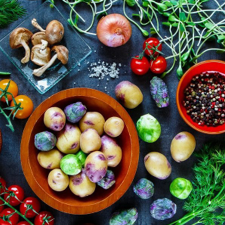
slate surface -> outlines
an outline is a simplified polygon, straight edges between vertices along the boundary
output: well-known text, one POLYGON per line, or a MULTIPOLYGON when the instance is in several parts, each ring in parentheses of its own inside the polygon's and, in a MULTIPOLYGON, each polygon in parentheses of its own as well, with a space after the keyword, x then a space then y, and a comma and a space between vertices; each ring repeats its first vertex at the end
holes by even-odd
MULTIPOLYGON (((189 127, 181 118, 176 107, 175 97, 178 80, 174 71, 164 79, 169 88, 170 100, 170 107, 163 109, 158 109, 150 96, 149 89, 149 82, 153 75, 150 73, 144 76, 137 76, 132 73, 129 66, 130 59, 141 51, 144 38, 136 27, 132 24, 133 32, 131 40, 124 46, 115 49, 106 47, 99 43, 95 36, 81 35, 94 51, 84 62, 44 95, 40 95, 25 79, 4 55, 0 50, 0 71, 9 71, 12 73, 11 77, 19 86, 20 93, 31 97, 36 107, 44 100, 53 94, 68 88, 79 87, 87 87, 105 91, 105 86, 107 86, 108 94, 115 98, 114 88, 121 80, 128 80, 139 86, 144 95, 144 101, 140 106, 132 110, 127 110, 135 123, 141 115, 149 113, 156 117, 162 125, 162 133, 160 139, 153 144, 148 144, 140 141, 140 156, 138 169, 134 181, 135 182, 144 177, 150 179, 155 185, 155 194, 150 200, 141 200, 132 192, 132 185, 121 199, 113 205, 99 213, 83 216, 70 215, 54 210, 42 202, 42 210, 47 210, 52 212, 55 217, 55 225, 75 225, 86 222, 92 222, 96 225, 108 225, 110 216, 117 209, 133 207, 137 207, 139 214, 137 225, 165 225, 181 217, 184 213, 182 210, 183 201, 177 199, 172 196, 169 191, 169 186, 172 180, 177 177, 183 177, 191 179, 192 175, 191 168, 195 161, 194 156, 184 162, 179 164, 172 160, 170 153, 170 144, 172 139, 178 132, 185 131, 189 131, 196 137, 197 143, 197 149, 201 148, 202 143, 208 140, 215 140, 224 139, 225 135, 216 135, 212 136, 199 133, 189 127), (166 155, 172 166, 173 171, 170 177, 163 181, 154 178, 148 174, 144 167, 143 157, 151 151, 158 151, 166 155), (111 80, 106 84, 106 80, 92 79, 88 77, 89 73, 88 68, 92 62, 96 62, 99 60, 110 63, 114 62, 122 64, 119 79, 111 80), (177 204, 177 213, 172 219, 164 221, 156 221, 150 216, 149 209, 151 203, 156 199, 165 197, 169 198, 177 204)), ((6 179, 8 185, 15 184, 21 185, 25 190, 26 196, 35 196, 27 183, 22 171, 20 160, 20 143, 23 129, 27 120, 15 120, 13 123, 15 127, 15 132, 13 133, 5 126, 6 120, 0 115, 0 128, 3 134, 3 147, 0 156, 0 175, 6 179)), ((30 13, 43 2, 39 0, 19 0, 26 9, 30 13)), ((0 40, 22 21, 21 19, 6 28, 0 30, 0 40)), ((218 55, 214 53, 210 53, 202 56, 200 60, 213 59, 223 59, 223 55, 218 55)), ((68 7, 60 1, 56 1, 56 5, 61 9, 63 15, 68 16, 68 7)), ((122 13, 122 1, 121 1, 109 12, 117 12, 122 13)), ((165 55, 170 54, 165 50, 165 55)), ((0 75, 0 79, 5 78, 0 75)))

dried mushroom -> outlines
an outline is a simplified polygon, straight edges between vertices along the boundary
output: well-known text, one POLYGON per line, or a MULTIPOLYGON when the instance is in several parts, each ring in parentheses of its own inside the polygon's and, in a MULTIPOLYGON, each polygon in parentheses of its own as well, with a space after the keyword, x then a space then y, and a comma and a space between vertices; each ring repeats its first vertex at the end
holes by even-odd
POLYGON ((43 44, 38 44, 32 47, 31 54, 31 61, 37 65, 42 66, 46 65, 50 60, 51 58, 51 51, 49 47, 46 46, 48 46, 48 42, 44 40, 41 40, 41 43, 43 44))
POLYGON ((33 26, 40 30, 40 31, 45 32, 46 38, 46 39, 50 45, 52 45, 61 41, 64 35, 64 28, 62 24, 57 20, 53 20, 49 22, 45 30, 38 24, 36 19, 34 18, 31 22, 33 26))
POLYGON ((34 33, 32 37, 31 36, 31 41, 33 45, 41 44, 41 40, 46 40, 46 36, 44 31, 42 31, 34 33))
POLYGON ((68 61, 68 56, 69 52, 67 48, 66 47, 62 45, 57 45, 59 46, 54 46, 52 49, 53 52, 54 50, 56 54, 55 54, 47 64, 38 69, 36 69, 33 71, 33 75, 38 76, 38 77, 42 75, 55 61, 57 59, 61 61, 63 63, 61 64, 66 64, 68 61))
POLYGON ((25 28, 21 27, 14 29, 10 35, 10 40, 9 40, 11 49, 14 49, 22 47, 25 49, 25 56, 21 59, 21 63, 27 63, 29 61, 30 57, 30 49, 28 45, 29 42, 33 34, 32 32, 25 28))

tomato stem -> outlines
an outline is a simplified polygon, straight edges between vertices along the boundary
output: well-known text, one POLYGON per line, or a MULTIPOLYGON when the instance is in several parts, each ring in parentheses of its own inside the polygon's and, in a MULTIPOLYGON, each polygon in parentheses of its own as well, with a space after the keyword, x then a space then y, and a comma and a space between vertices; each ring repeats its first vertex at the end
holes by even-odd
POLYGON ((22 214, 15 208, 6 201, 5 200, 3 197, 2 198, 0 194, 0 200, 1 200, 5 203, 3 204, 9 207, 14 210, 15 214, 16 213, 29 223, 29 224, 34 225, 31 221, 22 214))

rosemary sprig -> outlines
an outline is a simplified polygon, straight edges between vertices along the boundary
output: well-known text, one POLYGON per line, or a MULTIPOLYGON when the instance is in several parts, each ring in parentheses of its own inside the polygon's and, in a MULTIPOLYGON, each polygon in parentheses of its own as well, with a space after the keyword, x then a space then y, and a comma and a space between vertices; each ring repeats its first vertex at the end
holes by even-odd
POLYGON ((25 15, 26 11, 18 2, 18 0, 0 0, 0 28, 2 28, 17 20, 24 15, 25 15))
POLYGON ((193 181, 193 190, 188 198, 185 203, 183 209, 188 212, 184 217, 170 224, 171 225, 181 225, 185 224, 195 218, 199 219, 195 224, 201 223, 206 225, 217 224, 222 224, 225 220, 225 174, 224 170, 225 160, 225 142, 221 143, 213 143, 205 144, 201 150, 196 156, 199 158, 199 162, 195 165, 193 169, 195 177, 193 181))

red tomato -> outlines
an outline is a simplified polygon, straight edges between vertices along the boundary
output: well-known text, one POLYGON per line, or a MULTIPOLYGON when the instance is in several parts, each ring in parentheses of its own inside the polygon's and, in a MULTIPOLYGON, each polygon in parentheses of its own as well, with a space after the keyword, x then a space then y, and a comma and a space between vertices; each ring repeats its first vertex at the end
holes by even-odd
POLYGON ((0 178, 0 194, 4 192, 5 190, 6 184, 5 180, 1 177, 0 178))
POLYGON ((26 216, 26 218, 31 218, 35 216, 39 212, 41 207, 40 203, 38 199, 33 197, 28 197, 22 201, 24 202, 20 204, 20 210, 21 214, 22 214, 26 216))
POLYGON ((155 57, 159 55, 159 51, 158 53, 157 50, 161 51, 162 49, 162 45, 157 38, 151 37, 147 39, 144 42, 143 46, 143 50, 145 50, 145 54, 149 56, 152 55, 155 57), (148 46, 146 50, 146 45, 148 45, 148 46))
POLYGON ((19 215, 16 213, 14 213, 14 210, 10 208, 5 208, 0 214, 1 217, 9 215, 8 216, 8 220, 9 218, 10 222, 7 222, 2 219, 0 219, 0 225, 16 225, 19 220, 19 215))
POLYGON ((2 200, 0 200, 0 212, 2 212, 4 208, 4 204, 2 200))
MULTIPOLYGON (((0 83, 0 88, 4 90, 8 84, 10 80, 9 88, 8 86, 7 92, 8 92, 12 93, 13 97, 17 96, 18 94, 18 88, 17 84, 13 81, 9 79, 3 79, 5 80, 1 80, 0 83)), ((12 100, 12 96, 8 94, 7 93, 7 97, 10 102, 12 100)), ((1 100, 3 102, 5 102, 5 97, 2 97, 1 100)), ((0 91, 0 95, 2 92, 3 91, 0 91)))
POLYGON ((29 225, 31 224, 26 221, 22 221, 16 224, 19 225, 29 225))
POLYGON ((10 205, 15 206, 19 205, 24 198, 24 191, 20 186, 16 185, 11 185, 8 189, 7 193, 4 195, 5 202, 6 200, 10 205))
POLYGON ((157 74, 161 74, 162 73, 166 70, 167 64, 166 59, 162 56, 158 56, 155 60, 151 60, 150 63, 150 69, 153 73, 157 74))
POLYGON ((50 212, 46 211, 43 211, 39 213, 40 214, 36 216, 34 221, 34 225, 53 225, 54 223, 54 218, 52 214, 50 212))
MULTIPOLYGON (((21 103, 21 107, 24 109, 18 110, 18 111, 15 116, 16 118, 20 119, 24 119, 28 117, 29 117, 33 110, 33 103, 31 99, 27 96, 23 95, 17 95, 19 96, 15 97, 16 104, 21 103)), ((15 106, 14 102, 12 101, 10 105, 11 106, 15 106)))
POLYGON ((136 58, 132 58, 130 66, 131 66, 131 70, 137 75, 143 75, 147 73, 149 69, 149 62, 146 57, 141 58, 143 59, 138 59, 138 56, 134 57, 136 58))

